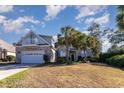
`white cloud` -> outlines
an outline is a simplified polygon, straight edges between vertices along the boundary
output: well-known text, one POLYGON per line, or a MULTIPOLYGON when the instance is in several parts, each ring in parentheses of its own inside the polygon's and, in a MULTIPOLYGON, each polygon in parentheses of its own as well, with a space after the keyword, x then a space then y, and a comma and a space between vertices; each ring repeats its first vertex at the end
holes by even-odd
POLYGON ((102 52, 107 52, 107 51, 112 45, 113 44, 109 41, 108 36, 109 35, 106 35, 101 37, 102 45, 102 52))
POLYGON ((18 32, 22 30, 24 30, 23 27, 25 23, 38 24, 41 22, 35 19, 33 18, 35 17, 23 16, 25 17, 20 17, 16 19, 8 19, 4 16, 1 16, 0 14, 0 24, 2 25, 4 32, 12 32, 13 31, 18 32))
POLYGON ((79 30, 79 27, 75 27, 75 30, 79 30))
POLYGON ((109 18, 110 14, 108 13, 104 15, 103 16, 96 19, 95 18, 95 22, 101 24, 105 24, 109 22, 109 18))
POLYGON ((110 14, 108 13, 104 14, 103 16, 96 18, 91 17, 86 19, 85 22, 85 24, 90 24, 94 22, 99 24, 102 25, 107 24, 109 22, 110 14))
POLYGON ((90 33, 89 31, 83 31, 81 32, 87 35, 91 34, 90 33))
POLYGON ((13 11, 13 6, 11 5, 0 5, 0 13, 3 13, 13 11))
POLYGON ((91 17, 86 19, 85 19, 84 23, 87 24, 92 24, 90 23, 94 22, 95 18, 91 17))
POLYGON ((16 34, 26 34, 27 33, 31 30, 33 29, 25 28, 21 28, 21 29, 16 31, 16 34))
POLYGON ((40 23, 37 19, 36 21, 33 17, 29 17, 25 16, 24 17, 20 17, 14 20, 7 20, 6 23, 5 21, 3 25, 4 27, 5 32, 18 31, 21 29, 23 28, 21 27, 23 27, 25 23, 31 23, 36 24, 40 23))
POLYGON ((84 17, 85 17, 89 16, 94 15, 102 11, 106 10, 107 6, 104 6, 100 5, 102 6, 98 5, 94 6, 96 5, 88 5, 90 6, 87 5, 85 6, 77 6, 76 9, 78 9, 79 13, 75 18, 75 19, 79 21, 84 17))
POLYGON ((2 22, 3 24, 6 19, 6 17, 1 15, 0 16, 0 25, 2 22))
POLYGON ((47 14, 44 19, 46 21, 53 20, 55 17, 56 19, 56 17, 60 12, 66 8, 66 6, 58 5, 48 5, 50 6, 46 6, 46 12, 47 14))
POLYGON ((102 52, 107 52, 107 51, 111 46, 113 44, 110 43, 108 38, 107 37, 103 37, 101 38, 102 44, 102 52))

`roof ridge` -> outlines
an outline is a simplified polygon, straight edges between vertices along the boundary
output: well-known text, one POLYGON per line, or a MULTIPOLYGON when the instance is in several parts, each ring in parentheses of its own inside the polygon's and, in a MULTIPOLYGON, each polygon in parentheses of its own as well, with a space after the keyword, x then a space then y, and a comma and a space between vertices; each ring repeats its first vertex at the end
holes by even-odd
POLYGON ((51 35, 45 35, 37 34, 41 36, 52 37, 51 35))

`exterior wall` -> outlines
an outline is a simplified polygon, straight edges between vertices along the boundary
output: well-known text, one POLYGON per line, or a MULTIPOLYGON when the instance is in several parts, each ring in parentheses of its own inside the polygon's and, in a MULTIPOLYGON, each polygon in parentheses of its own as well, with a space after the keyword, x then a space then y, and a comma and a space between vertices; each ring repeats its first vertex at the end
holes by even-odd
POLYGON ((16 47, 16 63, 21 63, 21 54, 22 48, 20 47, 16 47))
POLYGON ((49 52, 48 56, 49 54, 50 56, 50 62, 55 62, 56 57, 56 53, 54 49, 50 49, 49 52))
MULTIPOLYGON (((41 46, 35 46, 36 50, 30 50, 26 49, 25 50, 25 46, 21 47, 16 47, 16 61, 17 63, 21 63, 21 53, 24 51, 39 51, 44 50, 44 54, 43 55, 45 54, 48 55, 49 59, 50 62, 54 62, 55 60, 55 50, 52 49, 48 46, 44 46, 44 48, 41 44, 41 46)), ((26 47, 30 47, 31 46, 26 46, 26 47)))
MULTIPOLYGON (((81 51, 82 50, 77 50, 72 47, 71 46, 69 50, 71 51, 75 51, 75 61, 77 61, 79 56, 84 57, 92 56, 92 52, 91 49, 87 49, 86 53, 84 55, 84 51, 83 50, 81 51)), ((66 52, 66 48, 63 46, 61 47, 57 50, 58 56, 59 57, 65 57, 66 55, 65 56, 66 52)), ((71 55, 70 54, 70 56, 71 56, 71 55)))
MULTIPOLYGON (((27 55, 29 54, 30 56, 30 54, 33 55, 37 55, 37 51, 44 51, 44 52, 43 56, 44 54, 48 55, 49 61, 53 61, 51 62, 55 61, 55 50, 54 50, 50 47, 54 47, 54 42, 51 40, 53 40, 51 36, 40 35, 35 33, 32 31, 31 31, 25 35, 18 43, 17 41, 16 48, 16 59, 17 63, 21 63, 21 56, 25 54, 27 55), (26 53, 26 51, 28 51, 27 54, 26 53), (33 52, 35 51, 36 53, 33 52), (24 54, 22 54, 23 52, 24 54)), ((41 52, 40 55, 42 55, 41 52)))
POLYGON ((16 54, 11 52, 7 52, 7 56, 8 55, 16 56, 16 54))
MULTIPOLYGON (((70 47, 69 50, 69 55, 70 61, 72 59, 72 55, 74 55, 74 61, 77 61, 78 57, 76 56, 78 55, 77 52, 78 54, 77 50, 73 49, 75 48, 70 47)), ((61 47, 57 50, 58 55, 57 53, 58 58, 59 57, 66 57, 66 50, 65 46, 63 46, 61 47)))
POLYGON ((2 59, 2 48, 0 48, 0 59, 2 59))
POLYGON ((0 48, 0 59, 6 59, 7 54, 7 50, 5 49, 0 48))
POLYGON ((87 53, 83 53, 85 52, 83 51, 80 52, 80 56, 85 57, 92 56, 92 52, 91 49, 87 49, 87 51, 84 51, 87 53))

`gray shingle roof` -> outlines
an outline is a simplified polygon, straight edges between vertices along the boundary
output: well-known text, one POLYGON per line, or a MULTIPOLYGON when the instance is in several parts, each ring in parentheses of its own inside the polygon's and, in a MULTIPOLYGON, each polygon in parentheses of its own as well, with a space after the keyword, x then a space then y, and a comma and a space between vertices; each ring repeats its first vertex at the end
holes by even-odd
POLYGON ((41 37, 49 43, 51 44, 51 40, 53 39, 52 36, 42 35, 38 35, 41 37))

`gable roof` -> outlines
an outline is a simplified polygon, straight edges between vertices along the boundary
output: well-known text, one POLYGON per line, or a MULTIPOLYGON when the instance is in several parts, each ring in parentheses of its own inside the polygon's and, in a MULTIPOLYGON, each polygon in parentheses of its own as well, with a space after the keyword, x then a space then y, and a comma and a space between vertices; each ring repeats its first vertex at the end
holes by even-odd
POLYGON ((0 48, 5 49, 10 52, 15 53, 15 47, 13 45, 9 44, 6 42, 0 39, 0 48))
POLYGON ((39 36, 49 43, 50 45, 51 43, 52 38, 53 40, 52 36, 42 35, 39 34, 39 36))
POLYGON ((42 42, 39 43, 43 44, 42 43, 47 45, 51 45, 53 38, 52 36, 42 35, 34 33, 36 32, 31 31, 28 33, 22 38, 21 39, 18 43, 17 41, 17 44, 21 44, 26 37, 33 34, 34 35, 42 42))

